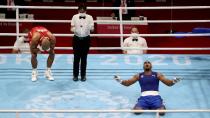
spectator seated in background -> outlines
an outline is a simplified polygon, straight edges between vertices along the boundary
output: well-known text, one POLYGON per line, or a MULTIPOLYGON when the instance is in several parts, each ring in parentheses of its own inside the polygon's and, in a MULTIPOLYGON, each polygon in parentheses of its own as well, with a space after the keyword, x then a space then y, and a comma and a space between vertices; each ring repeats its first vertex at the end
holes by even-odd
MULTIPOLYGON (((13 53, 30 53, 30 51, 29 40, 27 36, 22 36, 20 37, 15 41, 14 46, 12 52, 13 53)), ((22 33, 27 33, 30 31, 28 29, 24 29, 22 33)))
MULTIPOLYGON (((135 5, 135 4, 134 0, 114 0, 113 7, 121 7, 122 9, 122 19, 125 20, 130 20, 131 18, 131 17, 135 16, 135 10, 129 10, 125 8, 128 7, 134 7, 135 5)), ((111 17, 115 18, 116 16, 119 20, 119 10, 113 10, 113 14, 112 12, 111 17)))
MULTIPOLYGON (((24 54, 30 54, 30 47, 29 42, 28 35, 24 36, 22 36, 17 39, 14 44, 13 48, 12 53, 17 54, 19 53, 24 54)), ((37 48, 41 51, 39 52, 38 53, 44 52, 44 51, 40 46, 39 44, 37 48)), ((24 29, 22 33, 24 33, 28 34, 29 30, 30 29, 24 29)))
MULTIPOLYGON (((139 36, 138 37, 139 32, 137 27, 132 27, 131 32, 132 36, 129 37, 125 39, 123 43, 123 47, 136 47, 143 48, 147 48, 147 43, 145 39, 139 36)), ((127 50, 123 50, 123 53, 126 54, 146 54, 147 52, 147 50, 133 49, 129 49, 127 50)))

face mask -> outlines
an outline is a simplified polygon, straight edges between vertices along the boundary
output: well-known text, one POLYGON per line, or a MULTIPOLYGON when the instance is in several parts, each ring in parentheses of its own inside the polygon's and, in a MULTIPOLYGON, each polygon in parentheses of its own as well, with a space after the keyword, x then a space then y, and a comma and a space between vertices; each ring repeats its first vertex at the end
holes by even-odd
POLYGON ((86 13, 79 13, 79 16, 84 17, 86 16, 86 13))
POLYGON ((131 35, 133 38, 134 39, 138 39, 138 34, 136 33, 131 33, 131 35))

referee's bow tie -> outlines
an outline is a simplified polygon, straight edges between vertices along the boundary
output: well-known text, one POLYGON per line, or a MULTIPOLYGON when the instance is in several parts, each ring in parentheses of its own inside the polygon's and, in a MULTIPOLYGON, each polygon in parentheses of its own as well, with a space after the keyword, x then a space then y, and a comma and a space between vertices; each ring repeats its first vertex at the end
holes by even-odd
POLYGON ((132 39, 132 41, 138 41, 138 39, 132 39))
POLYGON ((85 19, 87 17, 83 16, 79 16, 79 19, 85 19))

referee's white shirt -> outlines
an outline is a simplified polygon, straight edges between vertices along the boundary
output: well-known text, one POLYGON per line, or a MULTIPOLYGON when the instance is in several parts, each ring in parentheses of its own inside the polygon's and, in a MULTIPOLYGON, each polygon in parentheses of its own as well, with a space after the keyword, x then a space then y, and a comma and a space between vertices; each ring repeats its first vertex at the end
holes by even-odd
POLYGON ((13 49, 16 50, 20 50, 21 53, 30 53, 30 47, 28 42, 24 42, 28 40, 28 39, 24 37, 21 37, 17 39, 14 45, 13 49))
POLYGON ((80 14, 77 14, 73 16, 72 19, 71 26, 75 26, 75 29, 74 34, 79 37, 85 37, 90 35, 90 31, 93 30, 94 30, 94 23, 93 18, 92 16, 87 14, 85 15, 85 19, 80 19, 79 16, 80 18, 80 14))
MULTIPOLYGON (((147 44, 146 40, 144 38, 140 37, 139 36, 137 41, 133 41, 133 37, 129 37, 125 39, 123 43, 123 47, 132 47, 147 48, 148 47, 147 44)), ((143 54, 143 50, 142 50, 128 49, 130 50, 123 50, 128 52, 126 53, 128 54, 143 54)))

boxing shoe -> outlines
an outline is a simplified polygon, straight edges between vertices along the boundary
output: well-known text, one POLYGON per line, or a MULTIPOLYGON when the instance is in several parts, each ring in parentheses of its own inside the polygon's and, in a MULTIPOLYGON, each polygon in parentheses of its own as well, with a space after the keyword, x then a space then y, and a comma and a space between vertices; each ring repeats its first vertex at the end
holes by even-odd
POLYGON ((32 82, 33 82, 37 81, 38 75, 38 74, 37 70, 32 70, 32 80, 31 78, 32 82))
POLYGON ((48 69, 44 72, 46 73, 44 74, 47 79, 51 81, 54 81, 54 79, 52 75, 52 73, 50 69, 48 69))

